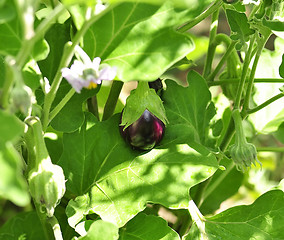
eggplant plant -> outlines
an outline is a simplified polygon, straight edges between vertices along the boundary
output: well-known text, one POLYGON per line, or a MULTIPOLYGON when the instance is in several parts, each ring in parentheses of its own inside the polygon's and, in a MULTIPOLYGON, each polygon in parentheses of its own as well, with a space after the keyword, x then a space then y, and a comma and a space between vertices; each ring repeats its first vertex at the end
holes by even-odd
POLYGON ((0 239, 58 240, 67 239, 122 240, 141 239, 145 240, 234 239, 283 239, 284 169, 284 92, 284 2, 280 0, 166 0, 77 0, 1 0, 0 6, 0 239))

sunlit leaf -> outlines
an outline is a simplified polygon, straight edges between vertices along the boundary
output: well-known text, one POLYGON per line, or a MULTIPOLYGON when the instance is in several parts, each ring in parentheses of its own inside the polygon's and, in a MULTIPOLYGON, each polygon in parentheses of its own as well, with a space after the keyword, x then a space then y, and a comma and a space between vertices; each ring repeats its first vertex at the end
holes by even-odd
MULTIPOLYGON (((256 200, 253 204, 246 206, 238 206, 229 209, 205 220, 205 227, 206 235, 210 240, 229 239, 261 239, 270 240, 283 239, 284 237, 283 227, 284 217, 284 210, 283 206, 284 202, 284 193, 280 190, 274 190, 264 194, 256 200)), ((199 231, 195 224, 194 225, 185 240, 199 239, 199 231)))

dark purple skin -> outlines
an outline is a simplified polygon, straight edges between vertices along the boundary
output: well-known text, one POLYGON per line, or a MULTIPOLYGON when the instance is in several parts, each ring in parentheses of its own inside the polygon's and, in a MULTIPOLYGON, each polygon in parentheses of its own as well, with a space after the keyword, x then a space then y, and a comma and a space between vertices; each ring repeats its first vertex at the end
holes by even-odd
POLYGON ((128 143, 132 146, 137 149, 145 150, 149 150, 153 148, 155 145, 159 144, 162 139, 164 134, 165 126, 163 122, 146 109, 139 119, 133 123, 128 127, 124 130, 123 131, 124 126, 120 126, 120 130, 121 134, 128 143))

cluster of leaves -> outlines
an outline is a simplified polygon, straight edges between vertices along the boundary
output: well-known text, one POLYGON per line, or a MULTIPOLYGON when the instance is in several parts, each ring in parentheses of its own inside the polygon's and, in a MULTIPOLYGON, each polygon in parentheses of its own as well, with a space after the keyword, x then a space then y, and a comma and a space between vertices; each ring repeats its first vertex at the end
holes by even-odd
MULTIPOLYGON (((218 0, 130 1, 112 0, 106 1, 104 10, 93 14, 101 4, 97 1, 71 0, 54 1, 42 0, 13 1, 1 0, 0 7, 0 197, 24 209, 9 220, 0 228, 0 239, 50 239, 49 231, 55 231, 51 238, 78 239, 141 239, 145 240, 164 239, 283 239, 284 194, 281 174, 276 183, 264 190, 248 178, 258 170, 252 169, 246 173, 238 172, 226 150, 233 143, 234 125, 231 119, 231 109, 239 108, 250 130, 246 130, 247 137, 262 147, 260 138, 256 133, 271 137, 279 144, 284 143, 283 135, 284 127, 283 91, 273 97, 279 88, 276 84, 268 88, 268 81, 283 83, 284 69, 283 38, 284 26, 284 5, 281 0, 245 1, 232 4, 218 0), (162 142, 152 150, 144 152, 132 149, 121 137, 119 131, 120 113, 124 106, 122 102, 112 101, 119 85, 131 81, 152 81, 162 76, 167 78, 164 82, 166 88, 161 97, 168 122, 162 142), (33 147, 29 141, 25 118, 31 116, 39 118, 43 127, 42 136, 53 164, 57 164, 63 169, 66 182, 66 193, 55 210, 55 218, 46 217, 36 203, 32 203, 27 179, 31 166, 33 147), (104 63, 117 68, 117 76, 112 85, 104 84, 92 90, 84 89, 78 95, 61 76, 61 68, 69 66, 74 56, 74 48, 78 43, 91 58, 100 57, 104 63), (253 189, 258 198, 251 204, 230 208, 218 214, 214 214, 223 202, 236 194, 241 187, 253 189), (191 69, 187 72, 186 83, 173 78, 172 69, 195 61, 198 65, 209 45, 203 75, 191 69), (202 47, 204 39, 185 32, 212 14, 212 24, 206 46, 202 47), (216 24, 219 13, 225 14, 231 31, 230 37, 217 34, 216 24), (214 96, 209 88, 214 85, 231 86, 235 95, 227 98, 221 92, 214 96), (216 48, 224 42, 227 48, 217 67, 212 69, 213 57, 220 57, 216 48), (264 48, 266 42, 273 33, 277 36, 274 52, 264 48), (168 222, 160 216, 160 209, 167 209, 168 215, 175 215, 177 220, 168 222), (13 98, 14 89, 23 90, 24 86, 31 89, 13 98), (227 60, 226 78, 220 73, 227 60), (59 224, 52 230, 53 219, 57 219, 59 224), (113 104, 111 114, 107 113, 109 102, 113 104), (250 15, 245 14, 246 10, 252 11, 250 15), (241 56, 243 61, 234 61, 241 56), (265 83, 254 84, 257 80, 265 83)), ((270 165, 264 162, 262 172, 267 173, 270 165)), ((282 154, 276 164, 281 164, 282 154)))

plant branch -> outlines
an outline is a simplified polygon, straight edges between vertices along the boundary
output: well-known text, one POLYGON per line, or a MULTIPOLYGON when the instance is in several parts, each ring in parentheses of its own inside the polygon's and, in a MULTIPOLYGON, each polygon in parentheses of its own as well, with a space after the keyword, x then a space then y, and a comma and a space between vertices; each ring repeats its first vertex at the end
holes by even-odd
POLYGON ((218 22, 219 12, 219 8, 214 12, 213 12, 211 20, 211 24, 209 36, 209 41, 208 48, 207 52, 206 59, 203 72, 203 76, 206 77, 210 74, 213 60, 216 48, 217 47, 213 46, 213 41, 214 43, 217 32, 218 22))
POLYGON ((208 82, 212 82, 217 74, 218 74, 228 57, 230 57, 231 53, 235 50, 234 49, 237 42, 236 41, 232 41, 228 48, 227 49, 226 53, 223 56, 214 70, 208 77, 207 80, 208 82))
POLYGON ((270 30, 267 34, 263 35, 263 36, 259 44, 258 43, 258 48, 256 53, 252 68, 248 82, 248 85, 246 93, 244 100, 243 109, 242 111, 246 111, 246 109, 248 109, 252 90, 253 88, 254 79, 259 59, 261 55, 263 49, 267 41, 270 36, 270 30))
POLYGON ((75 90, 72 88, 57 105, 50 113, 49 116, 49 121, 53 121, 52 120, 61 110, 72 97, 75 93, 75 90))
POLYGON ((113 81, 111 89, 106 103, 104 108, 104 112, 103 115, 102 120, 106 120, 110 117, 111 117, 115 109, 120 93, 124 83, 121 81, 113 81))
POLYGON ((283 97, 284 95, 284 93, 282 92, 277 95, 269 99, 263 103, 256 107, 248 110, 246 112, 247 114, 251 114, 256 112, 264 108, 275 101, 283 97))
MULTIPOLYGON (((238 78, 228 78, 228 79, 209 82, 208 81, 208 86, 216 86, 226 84, 236 84, 238 83, 240 79, 238 78)), ((284 79, 282 78, 255 78, 254 81, 256 83, 284 83, 284 79)))
POLYGON ((206 18, 214 12, 219 9, 222 4, 223 4, 222 0, 216 0, 212 5, 201 14, 195 18, 193 20, 186 23, 177 29, 177 31, 181 32, 185 32, 193 27, 206 18))
POLYGON ((284 152, 284 147, 257 147, 256 150, 257 148, 257 152, 284 152))
POLYGON ((236 97, 236 99, 234 103, 235 104, 234 107, 235 109, 239 109, 240 107, 240 105, 242 94, 244 87, 248 70, 249 68, 249 64, 251 59, 251 55, 253 50, 253 46, 255 41, 255 35, 253 35, 252 39, 251 37, 249 48, 246 54, 243 66, 241 77, 238 87, 236 97))
MULTIPOLYGON (((85 21, 83 25, 79 31, 75 35, 72 43, 68 42, 65 46, 61 60, 54 79, 51 85, 50 91, 45 95, 45 102, 43 110, 43 127, 44 131, 45 131, 49 123, 49 115, 50 109, 55 98, 55 96, 62 80, 61 69, 69 65, 74 54, 74 49, 76 45, 78 45, 81 39, 92 24, 100 18, 107 12, 103 10, 103 12, 90 18, 89 20, 85 21)), ((114 7, 116 5, 112 5, 108 8, 114 7)))

